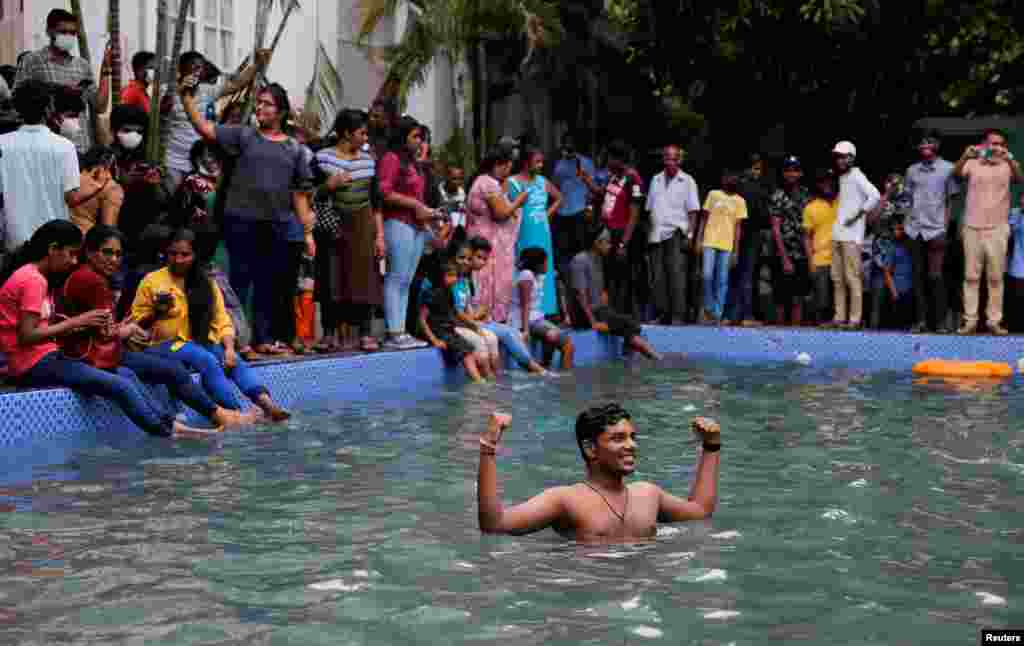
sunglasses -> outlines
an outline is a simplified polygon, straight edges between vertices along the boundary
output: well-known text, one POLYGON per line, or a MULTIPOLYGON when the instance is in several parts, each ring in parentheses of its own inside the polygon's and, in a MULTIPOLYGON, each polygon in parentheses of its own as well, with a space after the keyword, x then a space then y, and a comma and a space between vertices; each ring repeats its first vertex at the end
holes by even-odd
POLYGON ((123 250, 119 250, 110 248, 100 248, 100 253, 104 256, 108 258, 122 258, 124 254, 123 250))

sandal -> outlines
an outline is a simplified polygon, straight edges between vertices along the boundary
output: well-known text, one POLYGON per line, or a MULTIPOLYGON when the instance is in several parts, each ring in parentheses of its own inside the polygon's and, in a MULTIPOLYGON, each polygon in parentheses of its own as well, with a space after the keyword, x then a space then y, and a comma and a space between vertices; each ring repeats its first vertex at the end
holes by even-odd
POLYGON ((369 337, 362 337, 360 340, 360 349, 365 352, 374 352, 380 350, 380 347, 377 340, 373 337, 367 336, 369 337))

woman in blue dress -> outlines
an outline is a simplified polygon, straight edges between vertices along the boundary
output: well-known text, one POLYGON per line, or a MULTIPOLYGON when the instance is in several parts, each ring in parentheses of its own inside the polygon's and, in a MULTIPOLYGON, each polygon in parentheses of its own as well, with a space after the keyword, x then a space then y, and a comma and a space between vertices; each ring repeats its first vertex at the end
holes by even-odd
MULTIPOLYGON (((514 200, 520 194, 525 192, 529 195, 522 209, 522 221, 516 247, 517 256, 525 249, 533 247, 542 247, 547 253, 549 259, 554 257, 550 221, 557 213, 561 200, 561 195, 556 186, 542 175, 544 164, 544 155, 539 149, 529 149, 523 158, 521 172, 507 180, 507 189, 510 199, 514 200)), ((545 273, 542 308, 545 316, 558 315, 560 310, 558 303, 554 267, 545 273)))

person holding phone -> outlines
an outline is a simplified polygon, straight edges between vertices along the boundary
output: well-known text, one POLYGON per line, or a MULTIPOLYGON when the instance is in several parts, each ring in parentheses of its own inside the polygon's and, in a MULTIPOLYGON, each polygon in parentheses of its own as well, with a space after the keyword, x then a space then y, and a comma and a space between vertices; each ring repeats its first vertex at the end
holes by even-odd
POLYGON ((513 418, 501 413, 493 413, 480 439, 480 459, 478 475, 478 522, 482 533, 522 535, 551 528, 565 538, 590 543, 642 541, 655 538, 658 523, 674 523, 709 518, 717 508, 721 442, 721 431, 718 423, 706 418, 694 418, 689 426, 702 446, 697 456, 694 481, 687 498, 678 497, 649 482, 626 482, 637 470, 638 431, 629 413, 616 403, 588 408, 579 415, 575 425, 576 439, 585 467, 585 479, 577 484, 550 488, 520 504, 505 508, 498 491, 496 463, 502 437, 513 418))
POLYGON ((986 277, 988 289, 987 326, 991 333, 1002 336, 1008 333, 1003 324, 1003 285, 1009 238, 1009 214, 1011 203, 1010 184, 1024 182, 1020 164, 1009 153, 1006 133, 996 128, 985 131, 982 146, 968 146, 953 170, 956 175, 966 179, 967 193, 964 224, 962 232, 965 262, 965 275, 963 291, 964 319, 958 331, 962 334, 973 334, 978 328, 979 289, 982 276, 986 277))

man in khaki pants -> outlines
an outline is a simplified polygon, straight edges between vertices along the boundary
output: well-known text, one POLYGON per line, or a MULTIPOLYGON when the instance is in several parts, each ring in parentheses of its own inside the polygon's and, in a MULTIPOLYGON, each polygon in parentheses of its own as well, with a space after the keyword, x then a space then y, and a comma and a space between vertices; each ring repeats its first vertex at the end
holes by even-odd
POLYGON ((865 237, 866 221, 874 212, 880 201, 880 193, 859 168, 855 167, 856 149, 852 142, 842 141, 833 148, 833 160, 838 180, 838 214, 833 229, 831 276, 834 285, 835 317, 829 327, 856 329, 862 325, 863 283, 861 261, 861 248, 865 237))
POLYGON ((1003 286, 1009 234, 1008 216, 1011 204, 1010 183, 1024 181, 1020 166, 1009 154, 1006 134, 996 128, 985 131, 983 145, 967 147, 953 171, 967 180, 967 195, 964 225, 962 233, 965 259, 964 306, 964 319, 959 331, 960 335, 975 333, 978 324, 979 290, 982 274, 986 275, 988 290, 987 323, 990 333, 1002 336, 1008 333, 1002 324, 1003 312, 1003 286))

